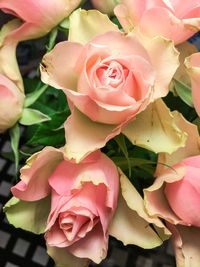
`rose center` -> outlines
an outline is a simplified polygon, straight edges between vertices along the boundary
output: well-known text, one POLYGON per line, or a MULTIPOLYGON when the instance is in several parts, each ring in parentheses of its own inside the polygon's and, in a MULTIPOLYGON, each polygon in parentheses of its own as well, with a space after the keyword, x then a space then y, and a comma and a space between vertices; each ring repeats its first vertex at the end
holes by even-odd
POLYGON ((97 71, 97 76, 102 86, 110 86, 115 88, 117 87, 124 81, 126 74, 127 71, 124 69, 122 65, 115 61, 113 61, 108 64, 102 63, 100 67, 97 71))
POLYGON ((63 231, 68 241, 70 241, 74 240, 75 237, 79 235, 79 233, 83 227, 84 228, 87 224, 88 226, 89 221, 90 221, 88 217, 80 215, 72 214, 65 214, 65 216, 60 216, 59 219, 59 223, 60 227, 63 231))

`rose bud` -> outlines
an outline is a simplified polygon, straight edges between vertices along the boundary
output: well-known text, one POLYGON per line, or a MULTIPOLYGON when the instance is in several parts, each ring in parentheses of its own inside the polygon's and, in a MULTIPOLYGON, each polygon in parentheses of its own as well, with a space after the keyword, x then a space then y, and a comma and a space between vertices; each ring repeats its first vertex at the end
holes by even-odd
MULTIPOLYGON (((106 257, 108 242, 108 227, 114 214, 117 204, 119 185, 119 175, 116 167, 112 161, 105 155, 99 151, 91 154, 78 164, 74 162, 64 159, 62 149, 56 149, 52 147, 46 147, 41 151, 32 156, 25 167, 21 168, 21 181, 11 189, 14 196, 26 202, 38 201, 38 207, 44 205, 43 200, 49 195, 51 204, 45 208, 49 212, 47 221, 45 223, 45 237, 50 253, 54 253, 56 249, 60 253, 64 249, 67 257, 68 253, 80 258, 88 258, 97 263, 106 257)), ((36 223, 40 224, 43 220, 43 212, 36 223)), ((39 224, 37 228, 41 228, 39 224)))
POLYGON ((10 34, 10 39, 17 41, 21 41, 40 37, 46 34, 50 31, 56 26, 63 20, 70 15, 71 12, 80 5, 81 0, 75 0, 71 1, 63 0, 36 0, 38 1, 32 0, 0 0, 0 9, 5 12, 13 15, 19 18, 23 21, 22 25, 15 30, 10 34))
POLYGON ((142 33, 151 37, 160 36, 173 40, 176 44, 184 42, 198 31, 200 27, 200 19, 199 15, 200 9, 200 2, 196 0, 184 1, 180 0, 176 1, 171 0, 165 1, 158 1, 150 0, 146 1, 130 0, 122 0, 120 4, 114 10, 115 14, 123 27, 126 31, 131 31, 133 28, 138 27, 142 33))
POLYGON ((1 74, 0 75, 0 134, 9 128, 10 128, 17 122, 20 117, 22 113, 24 99, 24 95, 17 87, 12 81, 5 76, 1 74))
POLYGON ((200 227, 200 156, 196 156, 185 159, 181 163, 185 168, 185 173, 183 177, 179 180, 171 183, 170 180, 165 186, 164 192, 167 200, 171 208, 178 217, 186 224, 195 226, 200 227))

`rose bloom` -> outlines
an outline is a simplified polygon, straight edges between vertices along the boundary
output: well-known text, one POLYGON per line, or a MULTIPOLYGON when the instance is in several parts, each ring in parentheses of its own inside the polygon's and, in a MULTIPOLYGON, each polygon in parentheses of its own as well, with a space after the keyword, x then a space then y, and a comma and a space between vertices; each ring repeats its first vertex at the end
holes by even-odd
POLYGON ((200 155, 197 156, 189 157, 174 165, 170 169, 167 169, 158 177, 153 185, 145 190, 145 195, 147 203, 147 210, 149 210, 151 215, 155 215, 156 214, 169 222, 173 224, 177 224, 200 227, 200 162, 200 155))
POLYGON ((116 3, 121 1, 111 0, 91 0, 92 4, 93 4, 94 8, 98 9, 100 11, 109 15, 113 15, 113 13, 114 7, 118 4, 116 3))
POLYGON ((5 12, 13 15, 19 18, 23 21, 22 25, 11 33, 10 36, 11 40, 21 41, 29 39, 36 38, 40 37, 46 34, 62 21, 64 19, 69 16, 72 11, 80 4, 81 0, 75 0, 71 1, 67 0, 36 0, 38 1, 32 0, 0 0, 0 9, 5 12))
POLYGON ((0 134, 9 128, 10 128, 16 123, 21 116, 22 112, 24 99, 24 95, 14 83, 4 75, 0 74, 0 134))
POLYGON ((121 24, 126 31, 131 31, 135 27, 139 27, 140 31, 144 34, 151 36, 156 36, 160 35, 172 40, 177 44, 183 42, 189 38, 193 35, 199 30, 200 26, 200 4, 199 0, 190 0, 186 1, 178 0, 167 0, 169 1, 161 0, 156 1, 152 0, 146 0, 142 1, 138 0, 122 0, 120 5, 117 6, 114 11, 121 24))
MULTIPOLYGON (((163 39, 159 37, 152 40, 145 40, 143 44, 134 33, 128 36, 118 31, 109 31, 104 34, 98 35, 84 45, 68 41, 57 44, 53 50, 45 55, 42 62, 41 69, 42 80, 46 83, 63 90, 68 98, 72 114, 65 125, 66 132, 72 137, 67 137, 68 143, 73 139, 75 134, 80 131, 77 128, 83 120, 76 112, 73 112, 75 107, 90 119, 91 122, 85 120, 81 127, 82 135, 86 132, 85 136, 94 131, 97 124, 88 130, 88 124, 94 122, 104 124, 92 135, 90 140, 97 140, 90 142, 88 136, 86 141, 79 141, 80 145, 88 143, 88 147, 93 142, 95 149, 105 145, 101 140, 108 140, 120 132, 120 131, 127 123, 135 118, 137 114, 145 109, 149 103, 160 97, 165 96, 168 92, 168 86, 172 77, 178 66, 178 55, 171 42, 163 39), (112 133, 109 135, 112 129, 106 125, 113 126, 112 133), (99 137, 100 133, 106 135, 99 137)), ((76 143, 78 138, 76 135, 76 143)))
POLYGON ((48 246, 63 249, 80 258, 88 258, 98 263, 106 257, 108 241, 108 227, 116 208, 119 188, 119 175, 116 167, 110 159, 99 151, 93 153, 78 164, 63 158, 63 150, 50 147, 46 147, 40 152, 35 154, 28 160, 27 165, 21 169, 21 181, 15 186, 11 190, 14 196, 25 201, 38 201, 49 195, 51 198, 51 204, 49 216, 47 221, 45 238, 48 246))
MULTIPOLYGON (((84 46, 80 44, 71 42, 61 42, 49 53, 44 56, 41 68, 43 81, 52 85, 58 88, 62 88, 70 101, 83 113, 88 116, 91 120, 107 124, 120 124, 125 122, 129 118, 134 118, 136 114, 144 110, 149 103, 153 101, 157 94, 165 94, 169 91, 161 92, 155 92, 155 83, 157 83, 157 75, 156 70, 148 52, 142 44, 133 36, 126 36, 122 33, 113 31, 97 36, 84 46), (63 69, 59 66, 65 66, 63 69)), ((161 81, 165 90, 169 82, 165 76, 165 80, 161 81)), ((150 56, 156 56, 155 54, 150 56)))

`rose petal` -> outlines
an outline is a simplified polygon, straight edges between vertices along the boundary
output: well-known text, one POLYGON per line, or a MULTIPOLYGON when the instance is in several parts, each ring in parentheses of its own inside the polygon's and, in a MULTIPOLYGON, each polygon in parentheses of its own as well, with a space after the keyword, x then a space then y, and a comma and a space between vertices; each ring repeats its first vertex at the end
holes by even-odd
POLYGON ((144 193, 145 205, 146 209, 150 216, 158 216, 174 224, 183 223, 181 219, 176 216, 176 215, 172 210, 169 205, 166 198, 165 198, 163 190, 164 190, 164 182, 168 183, 172 183, 180 180, 184 177, 185 173, 185 169, 183 165, 179 164, 178 164, 173 167, 173 169, 169 167, 165 172, 161 175, 154 181, 153 185, 148 188, 144 189, 144 193))
MULTIPOLYGON (((103 154, 98 151, 89 155, 90 160, 88 163, 88 157, 86 158, 78 164, 65 160, 58 164, 56 168, 52 173, 49 178, 49 183, 54 190, 61 196, 70 197, 72 193, 75 189, 80 190, 85 183, 90 183, 96 186, 105 185, 108 189, 106 202, 104 204, 114 210, 116 206, 117 197, 119 184, 118 181, 118 173, 117 169, 115 165, 107 156, 103 154), (59 184, 57 182, 59 177, 59 184)), ((57 206, 57 204, 54 205, 57 206)))
POLYGON ((76 72, 75 68, 76 62, 80 54, 82 49, 82 45, 75 43, 71 43, 66 41, 60 43, 55 46, 53 50, 45 55, 43 58, 42 63, 40 68, 41 72, 41 78, 43 82, 60 89, 63 88, 68 88, 74 90, 76 90, 77 81, 78 75, 76 72))
POLYGON ((62 267, 70 267, 74 266, 79 267, 88 267, 89 265, 89 261, 88 259, 78 258, 74 256, 70 253, 68 251, 66 248, 62 248, 52 247, 47 245, 47 251, 48 255, 52 257, 54 260, 57 266, 62 267))
POLYGON ((104 146, 106 142, 121 132, 120 126, 110 125, 103 124, 94 122, 75 109, 65 124, 65 130, 66 140, 65 153, 66 157, 70 159, 75 159, 77 163, 90 153, 104 146))
POLYGON ((177 17, 173 15, 173 13, 164 8, 155 7, 145 11, 140 22, 140 30, 146 35, 148 35, 152 37, 157 36, 162 36, 168 39, 174 40, 175 44, 181 43, 191 37, 196 31, 186 27, 185 26, 182 20, 177 17), (158 21, 161 23, 155 23, 155 18, 156 16, 156 21, 158 21))
POLYGON ((66 95, 71 102, 75 105, 77 109, 90 118, 95 123, 105 124, 109 124, 110 128, 114 127, 113 125, 122 123, 131 117, 134 117, 135 115, 138 111, 141 105, 141 102, 136 102, 135 104, 128 106, 123 106, 111 105, 95 100, 92 99, 87 95, 75 92, 76 91, 67 90, 63 90, 66 95))
POLYGON ((4 207, 4 211, 8 220, 10 224, 14 225, 16 228, 20 228, 24 230, 32 232, 36 234, 40 234, 45 232, 46 224, 47 220, 50 210, 50 198, 48 197, 41 199, 43 200, 27 202, 28 201, 22 201, 13 197, 8 201, 4 207), (20 215, 19 217, 19 213, 20 211, 20 215))
MULTIPOLYGON (((185 224, 192 225, 200 227, 200 208, 199 204, 200 186, 199 181, 200 173, 200 169, 189 166, 186 166, 186 171, 185 176, 181 180, 171 183, 166 184, 164 189, 164 193, 171 208, 174 212, 185 224)), ((192 161, 195 157, 192 157, 191 160, 192 161)), ((199 162, 200 164, 200 159, 199 162)))
POLYGON ((177 127, 174 118, 172 114, 162 100, 160 99, 149 105, 146 110, 139 114, 134 121, 129 123, 127 127, 125 127, 122 131, 133 144, 140 146, 155 152, 156 153, 164 152, 171 153, 175 151, 179 148, 185 145, 187 135, 177 127), (158 140, 158 135, 159 137, 159 143, 158 140))
POLYGON ((177 267, 187 267, 185 266, 199 267, 200 257, 199 251, 200 247, 200 229, 196 227, 176 226, 176 227, 170 224, 167 224, 167 226, 173 234, 172 236, 172 240, 175 252, 176 257, 176 261, 177 267))
POLYGON ((184 65, 185 58, 188 57, 194 53, 198 52, 197 47, 194 45, 188 42, 185 42, 181 44, 176 46, 177 49, 180 53, 179 59, 180 63, 180 65, 176 72, 174 76, 174 79, 178 80, 184 83, 189 86, 191 85, 189 76, 184 65))
POLYGON ((79 9, 74 12, 73 13, 70 17, 69 38, 68 36, 69 41, 73 42, 77 42, 82 44, 86 44, 88 42, 94 37, 98 35, 102 34, 108 31, 119 31, 117 26, 109 20, 108 16, 103 14, 96 10, 83 10, 79 9))
POLYGON ((98 264, 105 258, 107 254, 108 238, 109 237, 105 238, 103 234, 102 228, 100 224, 97 224, 92 230, 92 231, 88 233, 85 237, 86 238, 81 239, 69 247, 69 251, 74 255, 81 258, 86 258, 86 257, 98 264))
POLYGON ((157 166, 156 172, 156 176, 158 176, 169 166, 171 166, 179 162, 188 157, 189 157, 200 154, 200 139, 197 126, 187 121, 181 114, 176 111, 172 112, 175 122, 178 127, 188 135, 185 146, 182 148, 180 148, 170 155, 166 153, 160 153, 158 159, 159 164, 157 166))
POLYGON ((153 100, 162 97, 166 96, 169 91, 169 88, 170 82, 177 69, 179 66, 179 53, 174 46, 173 42, 169 40, 163 38, 159 36, 152 38, 147 37, 142 34, 137 30, 136 30, 129 34, 132 35, 142 43, 148 53, 152 65, 155 71, 156 79, 153 92, 153 97, 152 95, 153 100))
POLYGON ((139 40, 138 36, 134 34, 126 35, 121 32, 111 31, 105 33, 101 35, 96 36, 91 42, 93 45, 102 46, 106 47, 110 49, 111 56, 117 57, 124 56, 122 57, 129 56, 133 56, 135 55, 140 57, 148 62, 149 62, 149 58, 150 56, 144 47, 142 42, 139 42, 142 40, 139 40))
POLYGON ((170 234, 162 223, 158 218, 148 216, 145 210, 143 201, 141 197, 134 187, 130 182, 126 176, 121 172, 121 176, 120 178, 122 191, 121 192, 118 203, 118 206, 113 219, 109 228, 109 234, 122 241, 125 245, 129 244, 133 244, 138 245, 144 248, 152 248, 161 244, 163 240, 167 238, 170 234), (161 239, 159 237, 153 230, 148 223, 153 223, 160 229, 161 239), (123 231, 120 230, 123 228, 123 231))
POLYGON ((185 63, 186 68, 191 80, 192 84, 192 95, 195 108, 199 116, 200 116, 200 100, 199 96, 200 88, 199 84, 200 82, 200 63, 199 65, 200 59, 200 53, 196 53, 190 56, 191 57, 186 58, 185 63))
POLYGON ((22 24, 21 23, 18 19, 14 19, 3 25, 3 26, 0 31, 0 63, 1 61, 0 68, 0 72, 8 78, 15 83, 19 90, 22 92, 24 91, 22 78, 19 69, 16 57, 16 48, 18 43, 17 42, 13 40, 9 40, 10 33, 20 26, 22 24))
POLYGON ((22 200, 29 201, 35 201, 43 198, 48 195, 50 191, 50 187, 48 181, 50 175, 53 171, 58 163, 62 160, 63 156, 62 151, 58 149, 51 147, 45 147, 42 151, 35 154, 30 157, 27 161, 25 166, 21 170, 21 177, 20 177, 22 181, 10 189, 12 190, 13 195, 22 200))

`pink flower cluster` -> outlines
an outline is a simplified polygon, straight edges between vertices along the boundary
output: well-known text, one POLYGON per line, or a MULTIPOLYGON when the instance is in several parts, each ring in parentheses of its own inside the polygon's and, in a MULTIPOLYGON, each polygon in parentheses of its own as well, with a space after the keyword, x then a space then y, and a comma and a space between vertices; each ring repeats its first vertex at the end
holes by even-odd
POLYGON ((0 10, 18 17, 4 26, 0 33, 0 119, 0 133, 14 126, 23 115, 25 95, 21 76, 16 59, 16 47, 19 42, 44 36, 70 15, 68 23, 68 40, 59 43, 43 57, 40 68, 42 82, 63 91, 71 112, 64 124, 66 145, 62 148, 46 147, 29 158, 26 165, 21 169, 20 181, 11 190, 14 198, 6 204, 5 209, 8 219, 15 226, 38 233, 44 233, 49 255, 53 257, 58 266, 87 266, 90 259, 98 264, 107 256, 108 236, 112 235, 126 244, 135 244, 145 248, 152 248, 158 246, 167 238, 172 237, 178 267, 198 267, 200 262, 200 241, 194 241, 194 237, 200 238, 200 145, 197 127, 183 118, 178 112, 171 112, 161 100, 170 92, 173 82, 183 75, 192 89, 192 101, 199 117, 200 114, 200 53, 187 54, 182 47, 189 38, 200 30, 200 0, 185 1, 175 0, 123 0, 118 2, 106 0, 102 1, 92 1, 95 7, 108 14, 115 14, 120 24, 119 28, 105 15, 96 10, 75 10, 82 1, 54 0, 17 0, 0 0, 0 10), (149 187, 144 189, 144 197, 140 195, 128 178, 100 149, 110 140, 122 133, 134 144, 159 154, 154 183, 149 187), (13 216, 12 207, 20 203, 26 213, 32 212, 37 219, 31 226, 21 221, 13 216), (185 59, 185 68, 183 72, 181 58, 185 59), (34 205, 41 207, 42 212, 38 213, 34 205))

